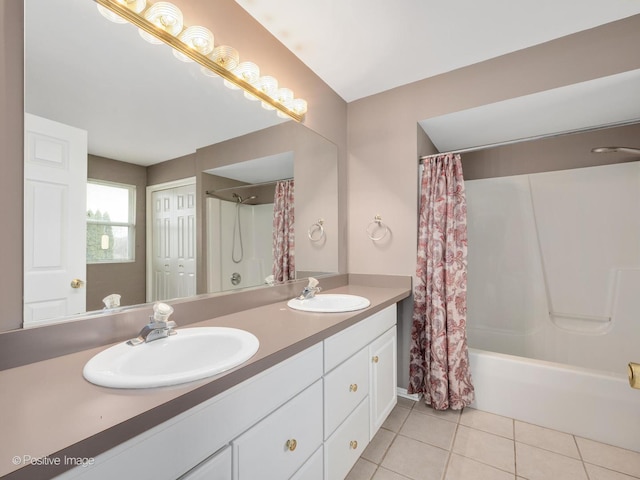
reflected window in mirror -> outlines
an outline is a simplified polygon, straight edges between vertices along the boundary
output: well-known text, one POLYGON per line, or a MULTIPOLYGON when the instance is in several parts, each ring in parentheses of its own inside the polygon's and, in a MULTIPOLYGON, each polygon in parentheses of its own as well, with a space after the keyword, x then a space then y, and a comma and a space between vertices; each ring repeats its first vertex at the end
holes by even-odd
POLYGON ((87 183, 87 263, 109 263, 130 262, 135 260, 135 202, 136 186, 93 180, 89 179, 87 183))

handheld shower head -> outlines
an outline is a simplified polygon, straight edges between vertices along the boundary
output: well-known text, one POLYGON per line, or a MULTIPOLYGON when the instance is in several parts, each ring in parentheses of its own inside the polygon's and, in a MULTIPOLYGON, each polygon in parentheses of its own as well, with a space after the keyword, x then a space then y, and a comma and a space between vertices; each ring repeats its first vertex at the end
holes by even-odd
POLYGON ((245 199, 242 199, 240 196, 240 201, 238 202, 243 204, 253 200, 257 199, 257 196, 255 195, 253 195, 245 199))
POLYGON ((236 204, 244 204, 258 198, 256 195, 252 195, 248 197, 243 199, 243 197, 237 193, 233 193, 232 195, 233 199, 238 203, 236 204))

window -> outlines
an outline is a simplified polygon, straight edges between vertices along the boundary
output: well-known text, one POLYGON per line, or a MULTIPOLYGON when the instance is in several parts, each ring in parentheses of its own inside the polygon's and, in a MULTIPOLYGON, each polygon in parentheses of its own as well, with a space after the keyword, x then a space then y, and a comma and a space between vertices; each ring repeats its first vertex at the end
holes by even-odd
POLYGON ((135 196, 136 190, 135 186, 94 180, 89 179, 87 185, 87 263, 106 263, 129 262, 135 260, 135 196))

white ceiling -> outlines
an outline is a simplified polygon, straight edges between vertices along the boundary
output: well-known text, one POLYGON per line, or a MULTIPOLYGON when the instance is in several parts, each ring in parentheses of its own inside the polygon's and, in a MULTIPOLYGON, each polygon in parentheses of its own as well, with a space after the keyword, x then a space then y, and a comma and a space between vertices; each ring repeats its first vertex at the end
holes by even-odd
POLYGON ((275 181, 283 179, 293 178, 294 174, 294 153, 290 151, 246 161, 206 170, 205 173, 211 174, 227 178, 252 184, 258 184, 275 181))
POLYGON ((235 0, 343 98, 348 102, 429 77, 640 13, 640 1, 632 0, 449 0, 333 0, 311 1, 289 0, 235 0))

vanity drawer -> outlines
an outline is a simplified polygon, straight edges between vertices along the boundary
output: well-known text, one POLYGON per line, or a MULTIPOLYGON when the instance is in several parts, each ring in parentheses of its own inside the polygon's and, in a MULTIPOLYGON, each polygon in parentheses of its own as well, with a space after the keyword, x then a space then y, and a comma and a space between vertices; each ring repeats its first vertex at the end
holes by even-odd
POLYGON ((232 442, 235 467, 234 480, 278 480, 290 478, 317 449, 322 443, 322 381, 319 380, 301 393, 232 442))
POLYGON ((368 398, 365 399, 348 418, 336 431, 325 444, 325 480, 341 480, 345 477, 356 462, 368 444, 369 438, 369 407, 368 398))
POLYGON ((397 323, 397 306, 394 304, 372 315, 368 318, 330 337, 324 341, 324 373, 328 372, 367 345, 390 328, 397 323))
POLYGON ((324 435, 327 439, 334 431, 367 395, 369 391, 369 374, 368 349, 364 348, 325 376, 324 383, 324 435))

